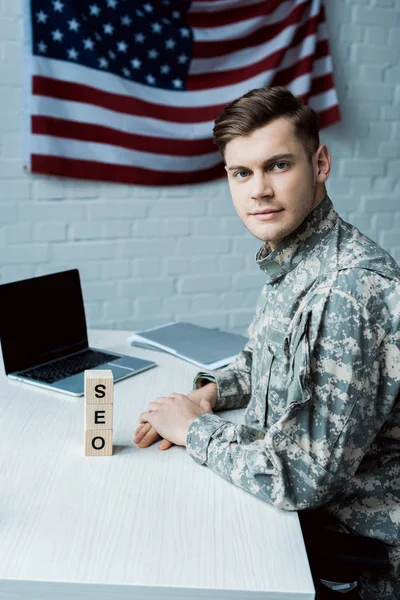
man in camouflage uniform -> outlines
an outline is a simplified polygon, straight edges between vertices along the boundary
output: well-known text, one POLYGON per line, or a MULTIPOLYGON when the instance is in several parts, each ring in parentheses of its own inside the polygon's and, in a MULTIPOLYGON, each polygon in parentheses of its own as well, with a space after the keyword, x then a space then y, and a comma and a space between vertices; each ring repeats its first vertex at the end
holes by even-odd
POLYGON ((249 330, 249 341, 233 363, 219 371, 197 373, 193 388, 214 389, 213 410, 246 408, 244 425, 236 425, 208 411, 193 418, 186 432, 186 449, 193 459, 235 485, 280 509, 297 511, 321 507, 332 519, 334 529, 382 540, 386 543, 390 560, 390 571, 382 575, 366 574, 359 578, 359 592, 363 600, 400 599, 400 268, 387 252, 338 215, 323 185, 330 173, 330 155, 325 145, 317 147, 307 164, 307 146, 285 110, 255 127, 250 125, 245 133, 232 133, 232 124, 239 110, 247 109, 242 98, 260 98, 267 104, 273 89, 277 106, 291 106, 287 90, 271 88, 252 92, 228 106, 216 122, 214 133, 225 161, 233 201, 238 214, 249 231, 264 243, 256 255, 256 263, 267 276, 249 330), (223 128, 229 120, 231 129, 223 141, 223 128), (266 216, 265 209, 277 210, 273 216, 266 216))

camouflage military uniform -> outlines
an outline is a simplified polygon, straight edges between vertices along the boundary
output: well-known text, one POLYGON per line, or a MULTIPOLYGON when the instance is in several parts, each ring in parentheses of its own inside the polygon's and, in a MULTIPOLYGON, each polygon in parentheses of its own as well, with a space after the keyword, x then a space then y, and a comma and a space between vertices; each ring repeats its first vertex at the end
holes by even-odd
POLYGON ((324 506, 341 530, 381 539, 387 544, 392 568, 384 577, 362 577, 359 589, 363 599, 384 600, 400 597, 400 267, 388 253, 339 216, 327 194, 300 226, 273 251, 266 244, 256 253, 256 262, 268 277, 258 300, 254 318, 249 328, 249 341, 232 364, 214 373, 199 372, 194 381, 194 389, 214 380, 219 388, 215 410, 246 408, 245 424, 237 425, 214 414, 205 414, 195 419, 188 430, 186 451, 201 465, 206 465, 226 480, 280 509, 299 510, 324 506))

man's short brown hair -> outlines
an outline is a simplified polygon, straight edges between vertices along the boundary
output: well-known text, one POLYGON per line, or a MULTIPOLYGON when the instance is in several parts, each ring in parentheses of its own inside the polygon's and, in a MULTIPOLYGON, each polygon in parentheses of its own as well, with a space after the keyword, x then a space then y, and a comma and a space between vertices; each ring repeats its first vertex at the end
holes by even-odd
POLYGON ((213 130, 214 140, 220 151, 221 155, 225 160, 225 147, 233 138, 241 136, 247 136, 276 119, 282 117, 290 119, 294 127, 294 134, 302 143, 309 161, 319 146, 319 123, 317 113, 292 94, 287 88, 277 86, 254 89, 227 105, 215 122, 213 130))

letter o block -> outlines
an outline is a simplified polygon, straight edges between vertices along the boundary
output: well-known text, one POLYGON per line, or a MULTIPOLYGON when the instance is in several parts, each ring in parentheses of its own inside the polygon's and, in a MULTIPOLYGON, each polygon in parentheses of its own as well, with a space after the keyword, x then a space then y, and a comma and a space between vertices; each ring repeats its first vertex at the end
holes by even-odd
POLYGON ((86 430, 85 433, 85 456, 111 456, 113 447, 112 446, 112 430, 86 430))

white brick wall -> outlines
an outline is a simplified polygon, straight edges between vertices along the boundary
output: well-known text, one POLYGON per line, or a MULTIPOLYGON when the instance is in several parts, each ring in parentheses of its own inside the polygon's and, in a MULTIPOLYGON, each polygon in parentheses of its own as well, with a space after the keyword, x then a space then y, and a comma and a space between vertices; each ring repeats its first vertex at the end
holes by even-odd
MULTIPOLYGON (((138 329, 178 318, 209 326, 217 326, 244 333, 251 318, 264 277, 254 263, 254 254, 261 244, 247 232, 234 211, 226 182, 170 188, 156 188, 77 181, 28 175, 23 169, 22 145, 22 29, 20 1, 0 0, 0 283, 75 267, 80 270, 89 327, 138 329)), ((338 212, 400 261, 400 35, 400 0, 325 0, 331 50, 343 121, 321 132, 321 142, 328 144, 334 164, 326 187, 338 212)))

